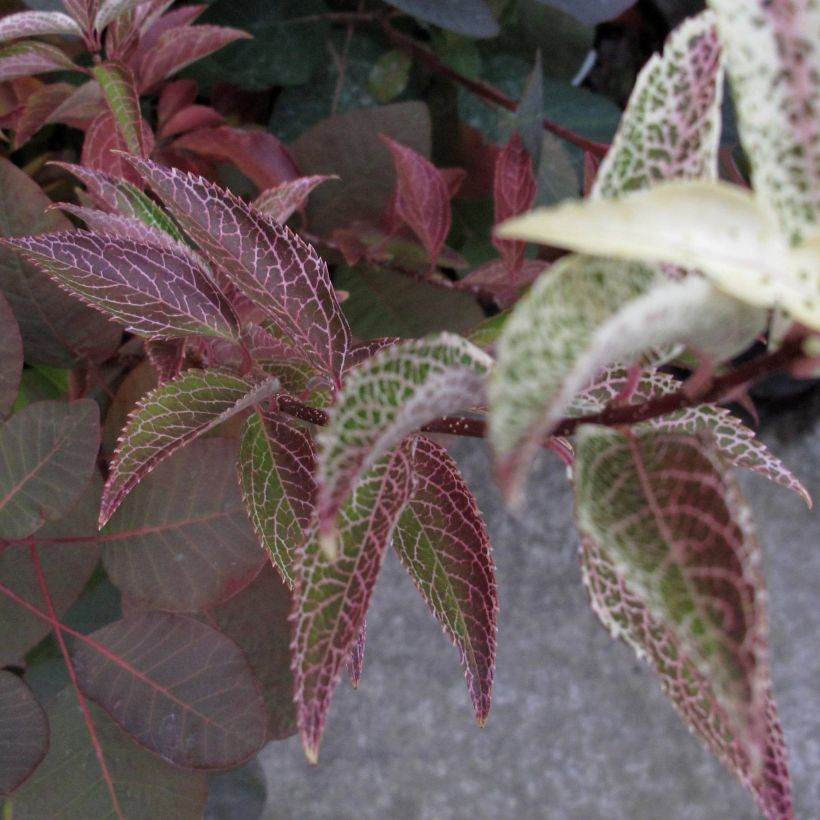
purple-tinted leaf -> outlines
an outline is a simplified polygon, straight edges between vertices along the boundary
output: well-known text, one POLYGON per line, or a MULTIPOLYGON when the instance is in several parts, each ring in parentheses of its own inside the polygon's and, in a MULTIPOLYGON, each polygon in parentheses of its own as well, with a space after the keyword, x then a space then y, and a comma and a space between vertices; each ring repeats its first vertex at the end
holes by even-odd
POLYGON ((655 670, 664 691, 683 718, 717 758, 750 789, 768 820, 784 820, 792 817, 791 789, 786 748, 771 687, 762 696, 766 717, 765 735, 762 742, 762 768, 755 773, 752 769, 752 760, 736 733, 732 732, 729 717, 716 696, 711 684, 684 650, 679 639, 668 625, 651 614, 642 598, 634 594, 608 553, 590 538, 583 538, 580 551, 584 583, 589 593, 593 610, 612 635, 623 640, 655 670))
POLYGON ((358 637, 354 642, 348 659, 346 665, 351 684, 354 689, 358 688, 360 682, 363 669, 364 655, 365 654, 367 629, 365 620, 362 624, 361 630, 358 637))
POLYGON ((317 533, 306 540, 297 559, 297 580, 293 614, 292 663, 299 727, 307 759, 313 763, 317 761, 321 737, 332 694, 364 623, 371 596, 394 525, 409 496, 412 481, 410 459, 406 448, 402 446, 379 461, 358 483, 352 496, 341 512, 338 530, 337 555, 331 559, 321 545, 317 533))
POLYGON ((260 571, 266 559, 247 520, 239 488, 234 477, 236 444, 226 439, 214 438, 196 441, 161 464, 140 482, 112 517, 100 536, 106 570, 111 581, 125 593, 145 606, 171 611, 197 611, 216 605, 249 583, 260 571))
MULTIPOLYGON (((127 152, 128 147, 120 131, 116 118, 107 105, 91 122, 86 130, 81 159, 84 166, 127 180, 135 185, 140 185, 139 177, 122 156, 122 152, 127 152)), ((142 119, 141 126, 143 132, 142 139, 146 152, 150 154, 153 147, 154 139, 147 123, 142 119)))
POLYGON ((164 383, 139 402, 119 440, 106 485, 100 512, 100 526, 104 525, 126 496, 149 472, 176 450, 240 412, 270 397, 278 388, 278 380, 270 379, 255 385, 226 371, 214 370, 187 370, 175 381, 164 383))
POLYGON ((272 561, 286 583, 292 587, 294 580, 294 556, 297 548, 303 541, 313 518, 315 493, 313 441, 284 417, 270 413, 255 414, 249 417, 243 430, 238 468, 248 513, 258 538, 268 551, 272 561))
POLYGON ((15 318, 8 301, 0 294, 0 419, 4 418, 10 411, 14 403, 18 392, 23 364, 23 346, 21 334, 15 318))
POLYGON ((419 437, 414 440, 412 452, 414 478, 412 494, 394 530, 393 544, 402 562, 436 618, 458 650, 478 722, 483 726, 489 714, 495 665, 496 631, 498 605, 494 570, 488 534, 474 498, 454 461, 442 447, 427 438, 419 437))
POLYGON ((81 36, 82 32, 78 24, 69 16, 61 12, 33 11, 28 11, 6 15, 0 19, 0 42, 27 37, 34 37, 44 35, 58 35, 65 34, 81 36))
POLYGON ((201 105, 189 105, 177 111, 163 124, 158 133, 158 137, 162 139, 199 129, 209 129, 224 123, 224 116, 209 106, 201 105))
POLYGON ((77 645, 73 653, 79 685, 84 694, 99 703, 118 724, 139 743, 177 765, 205 769, 233 767, 253 756, 264 742, 267 716, 257 681, 240 649, 220 632, 190 617, 159 612, 146 612, 128 616, 97 631, 77 645))
POLYGON ((359 476, 400 441, 406 435, 439 416, 481 405, 484 400, 484 386, 492 361, 488 355, 464 339, 447 332, 423 339, 407 341, 387 347, 350 373, 332 411, 329 424, 320 434, 318 516, 323 535, 332 535, 336 514, 352 490, 359 476))
POLYGON ((262 192, 254 202, 254 206, 279 224, 285 223, 295 211, 303 208, 307 200, 308 195, 321 183, 336 178, 335 176, 321 175, 302 177, 286 182, 262 192))
POLYGON ((62 4, 66 10, 71 16, 81 27, 84 32, 90 32, 92 27, 92 22, 96 13, 100 0, 61 0, 62 4))
POLYGON ((184 339, 175 339, 171 340, 151 340, 146 342, 145 348, 147 357, 156 372, 159 385, 176 378, 181 372, 185 356, 185 344, 184 339))
POLYGON ((94 19, 94 27, 98 32, 102 32, 106 27, 120 15, 133 8, 144 0, 101 0, 99 3, 99 8, 94 19))
POLYGON ((359 343, 351 347, 345 363, 345 373, 346 373, 358 367, 380 351, 401 341, 399 337, 383 337, 359 343))
MULTIPOLYGON (((39 820, 47 818, 118 818, 117 810, 114 806, 74 690, 68 687, 49 703, 48 716, 51 729, 51 745, 48 755, 29 781, 13 795, 13 815, 15 820, 39 820), (71 768, 67 777, 67 763, 71 768)), ((173 818, 177 820, 201 820, 206 799, 207 781, 204 773, 183 769, 140 747, 110 720, 100 708, 91 702, 88 707, 122 816, 136 820, 140 818, 173 818)))
POLYGON ((575 469, 576 515, 581 534, 600 546, 632 592, 643 603, 648 614, 674 637, 681 652, 707 681, 719 708, 725 713, 727 728, 748 756, 751 771, 757 776, 762 770, 766 739, 768 676, 763 582, 759 554, 749 512, 726 464, 707 438, 652 431, 618 433, 601 427, 582 427, 577 438, 575 469))
POLYGON ((385 0, 391 5, 420 19, 456 33, 479 38, 490 38, 499 34, 499 28, 492 11, 484 0, 449 0, 443 3, 438 0, 385 0))
POLYGON ((239 593, 211 611, 214 622, 223 633, 236 642, 245 653, 252 670, 261 684, 268 712, 267 740, 277 740, 291 736, 297 731, 296 712, 293 696, 293 677, 290 668, 290 631, 289 615, 292 605, 291 593, 271 565, 266 565, 253 582, 239 593))
POLYGON ((85 399, 70 403, 55 401, 37 402, 24 408, 0 428, 0 537, 12 539, 23 538, 34 532, 44 523, 61 517, 78 501, 92 476, 100 440, 98 407, 93 401, 85 399))
POLYGON ((159 95, 157 106, 157 119, 160 132, 164 133, 165 124, 178 112, 194 104, 198 94, 198 87, 195 80, 183 79, 170 82, 164 85, 159 95))
POLYGON ((59 48, 42 42, 24 40, 0 47, 0 82, 22 77, 55 71, 82 71, 59 48))
MULTIPOLYGON (((519 134, 514 134, 507 145, 497 156, 494 175, 494 220, 497 224, 531 209, 538 191, 533 171, 531 158, 519 134)), ((493 237, 493 244, 501 253, 505 263, 510 272, 517 273, 523 264, 526 243, 513 240, 503 240, 493 237)))
POLYGON ((164 338, 190 334, 202 334, 232 339, 236 334, 236 319, 228 302, 188 254, 167 248, 152 246, 130 240, 101 236, 83 231, 76 231, 4 240, 7 245, 18 250, 25 259, 38 267, 88 303, 111 315, 132 331, 150 337, 164 338))
POLYGON ((96 116, 103 110, 105 105, 101 89, 97 81, 89 80, 72 91, 66 99, 53 111, 48 120, 49 123, 63 123, 75 127, 85 129, 96 116))
POLYGON ((382 135, 382 140, 390 150, 394 160, 398 179, 396 209, 397 214, 417 235, 425 248, 433 265, 437 260, 451 226, 451 213, 449 192, 441 172, 428 160, 413 150, 382 135))
POLYGON ((350 331, 337 300, 325 265, 313 249, 285 227, 277 225, 238 198, 201 178, 146 161, 131 159, 134 165, 161 197, 177 220, 214 264, 223 268, 237 286, 271 316, 281 329, 293 342, 309 351, 311 358, 322 370, 338 379, 344 367, 344 358, 350 343, 350 331))
POLYGON ((15 125, 14 149, 18 150, 23 145, 42 127, 47 123, 52 115, 74 90, 74 87, 66 83, 53 83, 41 87, 27 98, 20 116, 15 125))
POLYGON ((8 795, 23 783, 33 772, 45 756, 49 745, 49 728, 47 716, 31 691, 21 678, 10 672, 0 671, 0 795, 8 795))
MULTIPOLYGON (((455 283, 457 289, 490 298, 501 310, 511 307, 520 297, 549 266, 546 261, 534 259, 522 259, 517 273, 510 272, 510 262, 505 259, 493 259, 470 273, 455 283)), ((522 254, 526 243, 509 243, 519 245, 522 254)), ((511 253, 515 254, 520 249, 513 249, 511 253)))
POLYGON ((146 156, 143 121, 140 111, 139 98, 134 77, 130 69, 122 63, 108 62, 95 66, 92 70, 93 75, 100 85, 110 111, 115 121, 120 135, 128 151, 136 156, 146 156))
POLYGON ((250 38, 249 34, 241 30, 218 26, 199 25, 199 26, 177 27, 163 33, 154 46, 147 51, 142 58, 139 68, 140 88, 143 93, 183 68, 237 40, 250 38))
MULTIPOLYGON (((79 596, 97 565, 99 555, 96 543, 97 519, 102 483, 100 476, 95 476, 80 500, 69 514, 40 528, 33 538, 43 540, 42 566, 57 617, 61 617, 79 596), (69 544, 48 544, 48 538, 67 538, 78 539, 69 544)), ((25 654, 49 633, 51 625, 23 609, 9 598, 0 595, 0 667, 8 665, 21 665, 25 654)), ((7 544, 0 540, 0 583, 22 598, 41 610, 46 607, 27 543, 7 544)))

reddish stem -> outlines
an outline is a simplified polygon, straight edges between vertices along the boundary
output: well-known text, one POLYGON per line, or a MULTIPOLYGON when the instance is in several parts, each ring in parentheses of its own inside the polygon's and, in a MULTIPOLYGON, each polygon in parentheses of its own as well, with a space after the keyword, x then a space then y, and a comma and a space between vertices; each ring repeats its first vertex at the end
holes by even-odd
POLYGON ((29 548, 31 557, 37 578, 46 606, 47 615, 34 607, 29 608, 50 623, 66 665, 71 682, 75 690, 78 700, 94 750, 100 766, 103 779, 106 784, 115 814, 121 820, 125 820, 103 752, 86 700, 79 688, 76 672, 62 633, 64 628, 58 620, 42 566, 35 543, 29 542, 29 548))

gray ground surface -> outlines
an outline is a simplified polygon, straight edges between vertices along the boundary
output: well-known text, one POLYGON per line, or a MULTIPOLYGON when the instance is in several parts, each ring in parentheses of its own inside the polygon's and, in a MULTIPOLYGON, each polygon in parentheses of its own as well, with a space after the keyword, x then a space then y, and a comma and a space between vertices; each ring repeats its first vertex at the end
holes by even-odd
MULTIPOLYGON (((564 468, 548 456, 541 459, 531 479, 527 507, 516 521, 505 512, 491 483, 483 445, 469 442, 455 451, 486 515, 495 549, 501 602, 496 688, 491 718, 485 730, 476 728, 454 649, 443 636, 392 554, 374 594, 362 686, 356 693, 344 682, 337 690, 317 769, 304 763, 297 739, 272 744, 261 754, 270 792, 264 820, 304 819, 481 820, 544 818, 559 820, 747 820, 759 817, 744 790, 705 752, 680 721, 650 673, 623 645, 613 642, 595 620, 581 585, 564 468)), ((799 820, 820 819, 820 527, 820 514, 808 512, 797 497, 756 477, 746 482, 764 547, 770 594, 770 623, 775 685, 791 756, 799 820)), ((782 418, 764 436, 774 451, 793 467, 820 503, 820 402, 782 418)))

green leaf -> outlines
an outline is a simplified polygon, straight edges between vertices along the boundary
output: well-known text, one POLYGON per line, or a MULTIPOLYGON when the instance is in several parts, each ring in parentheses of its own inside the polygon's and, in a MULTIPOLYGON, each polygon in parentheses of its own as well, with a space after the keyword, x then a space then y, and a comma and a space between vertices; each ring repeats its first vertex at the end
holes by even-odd
POLYGON ((47 521, 55 520, 68 512, 84 492, 95 467, 100 438, 98 407, 92 400, 83 399, 72 403, 56 402, 38 402, 23 409, 0 429, 0 537, 12 539, 24 538, 34 532, 47 521))
POLYGON ((368 79, 368 86, 373 97, 381 104, 388 103, 404 91, 408 83, 412 61, 410 57, 403 52, 396 50, 386 52, 374 63, 368 79))
POLYGON ((438 0, 384 0, 389 4, 421 20, 457 33, 477 38, 494 38, 499 32, 499 26, 485 0, 449 0, 443 3, 438 0))
POLYGON ((293 562, 296 548, 303 540, 312 520, 315 489, 313 476, 314 464, 314 450, 312 441, 306 434, 282 417, 271 413, 255 413, 246 420, 242 435, 238 466, 239 474, 249 515, 258 538, 267 549, 273 563, 288 586, 292 587, 294 580, 293 562))
POLYGON ((123 141, 130 153, 139 156, 146 156, 146 150, 138 93, 133 73, 124 63, 110 62, 95 66, 92 70, 93 76, 99 83, 108 106, 113 116, 123 141))

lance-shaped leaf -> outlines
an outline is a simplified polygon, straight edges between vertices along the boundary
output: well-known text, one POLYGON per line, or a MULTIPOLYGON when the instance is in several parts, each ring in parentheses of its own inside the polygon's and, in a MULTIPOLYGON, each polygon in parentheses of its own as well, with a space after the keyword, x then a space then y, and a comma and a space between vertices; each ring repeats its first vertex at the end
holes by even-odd
POLYGON ((123 323, 131 331, 150 337, 165 338, 190 334, 201 334, 233 339, 237 334, 236 321, 231 306, 189 254, 176 250, 80 231, 2 240, 6 244, 88 303, 123 323))
POLYGON ((285 223, 294 212, 304 207, 308 196, 318 185, 328 180, 336 179, 337 177, 330 175, 313 175, 299 178, 286 182, 262 192, 254 202, 254 206, 279 224, 285 223))
POLYGON ((100 526, 104 525, 134 486, 157 465, 179 448, 238 413, 271 396, 279 387, 277 379, 270 379, 255 385, 226 371, 215 370, 188 370, 175 380, 164 383, 141 400, 131 415, 118 443, 103 496, 100 513, 100 526))
POLYGON ((183 68, 231 43, 241 39, 249 39, 251 35, 241 30, 219 26, 200 25, 174 28, 161 34, 157 41, 142 57, 139 68, 140 86, 142 92, 149 90, 162 81, 183 68))
POLYGON ((439 416, 480 405, 484 402, 484 387, 492 362, 491 356, 455 334, 442 333, 424 339, 408 341, 385 348, 349 374, 330 416, 329 424, 320 434, 318 515, 322 535, 330 535, 333 531, 336 514, 363 473, 406 435, 439 416))
POLYGON ((239 475, 249 516, 259 540, 267 549, 273 563, 289 587, 294 584, 294 560, 296 548, 303 542, 313 516, 315 495, 313 442, 306 434, 279 415, 265 412, 254 414, 248 418, 243 429, 238 466, 239 475))
POLYGON ((24 40, 0 47, 0 82, 28 76, 56 71, 83 71, 65 55, 62 50, 54 46, 34 40, 24 40))
POLYGON ((761 744, 765 734, 768 680, 764 594, 758 549, 746 506, 724 462, 706 438, 652 431, 624 434, 603 428, 582 426, 577 438, 575 469, 576 516, 581 533, 602 546, 633 593, 643 602, 648 612, 676 637, 682 651, 710 685, 732 731, 749 755, 751 769, 758 774, 762 767, 761 744))
POLYGON ((94 27, 98 32, 102 32, 106 27, 118 17, 139 4, 142 0, 102 0, 99 4, 99 8, 94 19, 94 27))
POLYGON ((197 440, 161 464, 140 482, 121 505, 99 537, 106 571, 111 581, 122 591, 145 607, 174 611, 197 611, 217 605, 250 583, 260 571, 266 559, 249 524, 234 473, 236 442, 219 438, 197 440))
POLYGON ((7 15, 0 19, 0 42, 26 37, 33 37, 45 35, 59 35, 63 34, 81 36, 82 32, 78 24, 69 16, 61 12, 33 11, 27 11, 7 15))
POLYGON ((10 672, 0 670, 0 795, 8 795, 27 779, 45 756, 49 745, 49 728, 46 714, 31 691, 21 678, 10 672))
POLYGON ((131 615, 89 635, 87 640, 79 643, 73 654, 79 685, 84 694, 99 703, 137 742, 175 764, 195 768, 233 767, 252 756, 264 742, 267 716, 258 683, 239 647, 215 629, 189 617, 160 612, 147 612, 131 615))
POLYGON ((715 756, 750 789, 767 820, 787 820, 793 817, 790 781, 786 748, 772 691, 769 687, 763 695, 766 723, 760 747, 750 754, 739 735, 733 731, 727 711, 720 702, 710 682, 700 671, 672 628, 650 612, 644 599, 634 593, 608 552, 592 539, 585 536, 580 547, 583 581, 589 593, 592 609, 613 637, 622 639, 655 670, 663 690, 681 716, 715 756), (751 768, 754 757, 762 760, 762 767, 756 772, 751 768))
POLYGON ((47 708, 51 731, 51 744, 48 755, 30 779, 13 795, 13 815, 16 820, 35 820, 39 818, 115 818, 124 816, 130 819, 172 817, 176 820, 200 820, 207 796, 207 780, 204 773, 182 769, 139 746, 93 703, 88 704, 90 715, 119 807, 115 807, 79 704, 72 688, 68 686, 52 700, 47 708), (70 766, 70 777, 66 772, 67 761, 70 766))
POLYGON ((672 33, 664 47, 663 56, 653 55, 640 72, 615 138, 598 172, 591 196, 606 198, 616 197, 629 191, 646 188, 662 180, 717 178, 717 157, 720 138, 721 106, 723 87, 723 63, 713 15, 704 13, 688 19, 672 33))
POLYGON ((113 116, 120 135, 129 152, 138 156, 146 156, 142 117, 140 111, 139 98, 133 73, 124 63, 108 62, 94 67, 92 71, 94 78, 98 81, 107 104, 113 116))
POLYGON ((44 522, 58 518, 68 511, 82 495, 92 475, 99 445, 99 412, 95 402, 84 399, 69 403, 54 401, 35 402, 14 415, 0 430, 0 537, 11 539, 24 538, 38 529, 44 522))
POLYGON ((346 666, 351 685, 355 690, 359 686, 363 669, 367 632, 366 619, 362 625, 358 638, 354 642, 346 666))
MULTIPOLYGON (((141 184, 139 176, 124 158, 128 147, 120 131, 116 118, 107 104, 92 120, 85 130, 81 160, 83 165, 118 177, 127 179, 137 185, 141 184)), ((143 132, 142 139, 146 152, 150 154, 154 144, 153 134, 147 122, 141 120, 141 127, 143 132)))
POLYGON ((52 115, 75 90, 74 86, 67 83, 53 83, 44 85, 26 98, 23 109, 15 124, 14 145, 14 150, 18 150, 36 133, 49 122, 52 115))
MULTIPOLYGON (((799 495, 808 506, 812 506, 811 494, 786 465, 770 451, 740 419, 725 408, 709 404, 703 404, 653 419, 634 428, 641 429, 648 427, 669 432, 680 432, 694 435, 702 433, 711 435, 722 456, 734 465, 757 473, 799 495)), ((629 372, 618 368, 610 368, 592 386, 576 396, 567 412, 567 416, 581 416, 601 412, 606 406, 622 397, 629 382, 629 372)), ((630 404, 639 404, 660 396, 678 392, 683 384, 673 377, 660 371, 650 370, 643 372, 629 399, 630 404)))
POLYGON ((709 0, 726 51, 729 75, 738 116, 741 140, 752 167, 754 187, 764 202, 775 213, 785 235, 794 242, 814 228, 820 219, 820 130, 816 113, 820 108, 820 8, 814 0, 801 0, 789 3, 771 3, 764 0, 709 0))
POLYGON ((19 328, 11 308, 5 297, 0 292, 0 419, 4 418, 9 413, 16 399, 19 387, 23 364, 23 344, 19 328))
POLYGON ((394 530, 393 544, 402 562, 436 618, 458 650, 478 722, 483 727, 490 709, 495 661, 497 613, 498 609, 494 569, 488 534, 475 500, 455 462, 441 446, 424 437, 417 437, 412 450, 414 480, 412 494, 394 530))
POLYGON ((766 314, 719 293, 705 280, 692 276, 681 282, 666 282, 655 269, 634 263, 583 256, 568 256, 557 262, 519 303, 503 328, 498 344, 498 359, 490 386, 490 439, 495 450, 497 475, 509 500, 517 502, 531 461, 543 440, 551 431, 576 393, 588 385, 603 368, 612 363, 631 364, 644 353, 682 342, 722 359, 743 350, 764 326, 766 314))
MULTIPOLYGON (((493 195, 495 223, 500 223, 529 210, 533 205, 537 192, 537 187, 533 172, 532 160, 519 134, 515 133, 507 145, 498 155, 495 166, 493 195)), ((493 237, 493 243, 501 253, 507 269, 515 274, 519 271, 524 259, 525 243, 516 241, 503 240, 493 237)))
POLYGON ((163 167, 151 162, 132 158, 131 162, 152 186, 184 229, 194 239, 201 250, 214 264, 222 268, 235 284, 273 318, 284 334, 299 346, 303 346, 320 368, 338 379, 350 341, 350 330, 336 298, 326 266, 313 249, 284 226, 280 226, 234 195, 194 175, 163 167))
POLYGON ((553 209, 538 209, 508 222, 497 231, 500 236, 551 244, 582 252, 656 263, 665 262, 700 270, 722 290, 747 303, 769 307, 779 305, 808 326, 820 329, 820 245, 817 241, 791 251, 780 228, 751 192, 728 183, 704 181, 665 183, 612 201, 600 200, 562 204, 553 209))
POLYGON ((321 737, 332 694, 364 623, 371 596, 393 528, 411 490, 411 464, 407 448, 403 446, 379 461, 358 483, 353 494, 340 514, 336 558, 330 558, 322 547, 317 532, 306 540, 297 559, 297 579, 292 620, 293 630, 291 650, 298 723, 307 758, 313 763, 317 761, 321 737))
POLYGON ((431 264, 435 264, 443 247, 451 226, 450 196, 444 176, 430 161, 415 151, 381 134, 381 138, 392 154, 397 174, 396 213, 413 231, 418 237, 428 254, 431 264))

